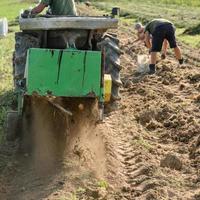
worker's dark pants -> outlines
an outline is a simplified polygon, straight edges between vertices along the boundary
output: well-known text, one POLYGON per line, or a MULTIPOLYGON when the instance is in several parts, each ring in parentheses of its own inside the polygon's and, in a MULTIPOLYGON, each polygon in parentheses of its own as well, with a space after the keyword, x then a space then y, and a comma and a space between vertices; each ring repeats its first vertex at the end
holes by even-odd
POLYGON ((152 35, 152 47, 151 52, 160 52, 162 49, 162 47, 164 39, 167 39, 168 43, 169 41, 170 48, 175 48, 177 47, 175 35, 175 29, 173 25, 169 23, 168 23, 161 25, 157 27, 152 35))

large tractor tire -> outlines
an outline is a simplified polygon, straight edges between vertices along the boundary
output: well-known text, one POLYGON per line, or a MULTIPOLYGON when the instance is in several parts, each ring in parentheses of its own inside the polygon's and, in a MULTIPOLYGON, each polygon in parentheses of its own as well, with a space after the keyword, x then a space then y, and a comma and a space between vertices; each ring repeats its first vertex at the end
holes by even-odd
POLYGON ((15 83, 16 83, 16 80, 23 78, 25 69, 27 52, 29 48, 39 48, 40 46, 40 38, 36 36, 27 33, 21 32, 17 32, 15 35, 15 51, 13 55, 13 71, 15 83))
POLYGON ((100 41, 97 45, 98 49, 104 50, 105 54, 105 72, 106 74, 110 74, 112 78, 112 91, 111 100, 114 101, 120 100, 121 98, 119 93, 120 87, 122 84, 120 76, 120 71, 122 68, 120 64, 120 56, 122 53, 122 52, 119 47, 119 41, 116 36, 115 34, 109 34, 107 33, 103 35, 101 42, 100 41))

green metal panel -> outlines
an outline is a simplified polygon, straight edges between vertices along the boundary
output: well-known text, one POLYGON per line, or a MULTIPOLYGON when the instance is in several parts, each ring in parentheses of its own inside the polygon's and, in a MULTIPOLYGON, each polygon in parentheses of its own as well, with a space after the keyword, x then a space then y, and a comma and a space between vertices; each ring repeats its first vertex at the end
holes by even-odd
POLYGON ((101 73, 101 51, 83 51, 71 49, 65 50, 36 49, 29 49, 27 58, 26 73, 26 84, 27 94, 30 95, 36 93, 43 96, 48 95, 60 96, 73 97, 81 97, 85 96, 92 97, 97 97, 101 98, 102 92, 100 87, 101 73))

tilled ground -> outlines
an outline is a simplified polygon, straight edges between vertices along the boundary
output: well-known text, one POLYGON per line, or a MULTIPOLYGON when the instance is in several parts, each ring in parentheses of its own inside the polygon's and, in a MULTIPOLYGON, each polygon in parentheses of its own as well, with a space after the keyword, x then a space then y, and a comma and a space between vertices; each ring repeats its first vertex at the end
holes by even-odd
POLYGON ((124 199, 200 199, 199 156, 200 121, 199 108, 200 108, 199 99, 200 74, 199 67, 199 62, 196 56, 198 52, 193 51, 189 53, 189 48, 181 45, 181 47, 187 63, 180 67, 170 53, 166 60, 158 62, 156 75, 150 76, 137 73, 137 68, 136 59, 138 54, 147 53, 144 49, 143 45, 133 44, 130 42, 134 39, 127 39, 134 35, 126 25, 122 25, 119 30, 118 34, 122 42, 121 47, 125 53, 122 57, 123 73, 122 77, 124 84, 122 91, 122 100, 118 110, 110 115, 106 121, 106 123, 111 129, 116 140, 114 149, 120 163, 121 174, 126 183, 122 189, 124 199))
MULTIPOLYGON (((89 114, 83 115, 84 120, 78 119, 74 126, 76 130, 71 137, 70 146, 65 156, 57 160, 51 171, 46 170, 38 171, 32 163, 32 157, 26 154, 16 156, 15 149, 18 144, 11 144, 1 147, 0 158, 2 162, 0 180, 0 199, 34 199, 52 199, 56 200, 67 199, 77 199, 134 200, 144 199, 149 200, 160 200, 165 199, 176 200, 200 200, 200 194, 200 72, 200 65, 199 52, 184 45, 181 46, 186 63, 180 67, 170 52, 166 60, 159 60, 156 74, 152 76, 137 73, 137 54, 148 54, 143 44, 132 44, 135 34, 129 24, 121 24, 117 33, 121 42, 121 48, 124 53, 121 57, 123 86, 121 90, 122 100, 116 106, 116 110, 106 114, 104 123, 95 125, 89 114), (76 127, 77 123, 82 125, 76 127)), ((82 10, 88 10, 82 6, 82 10)))

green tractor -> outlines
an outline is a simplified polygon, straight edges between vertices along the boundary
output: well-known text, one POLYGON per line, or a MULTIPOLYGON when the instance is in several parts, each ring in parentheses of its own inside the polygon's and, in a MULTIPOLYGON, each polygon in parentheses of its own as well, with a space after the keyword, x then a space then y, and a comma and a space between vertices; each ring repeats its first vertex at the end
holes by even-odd
MULTIPOLYGON (((12 140, 16 138, 16 131, 20 120, 27 117, 28 107, 33 98, 43 98, 59 110, 67 115, 72 116, 73 112, 61 104, 55 99, 68 99, 68 101, 74 101, 74 99, 82 99, 90 101, 92 99, 98 102, 99 108, 99 119, 103 120, 103 114, 104 104, 110 102, 120 100, 119 89, 122 84, 120 77, 120 72, 121 68, 120 61, 121 50, 119 48, 119 41, 116 34, 106 32, 109 29, 116 29, 118 26, 118 20, 113 15, 117 12, 114 8, 111 16, 93 17, 71 16, 59 16, 45 15, 33 18, 20 18, 19 23, 21 32, 17 32, 15 36, 15 51, 13 55, 13 65, 15 89, 17 96, 17 109, 8 113, 7 122, 7 139, 12 140)), ((78 105, 81 110, 83 105, 78 105)))

